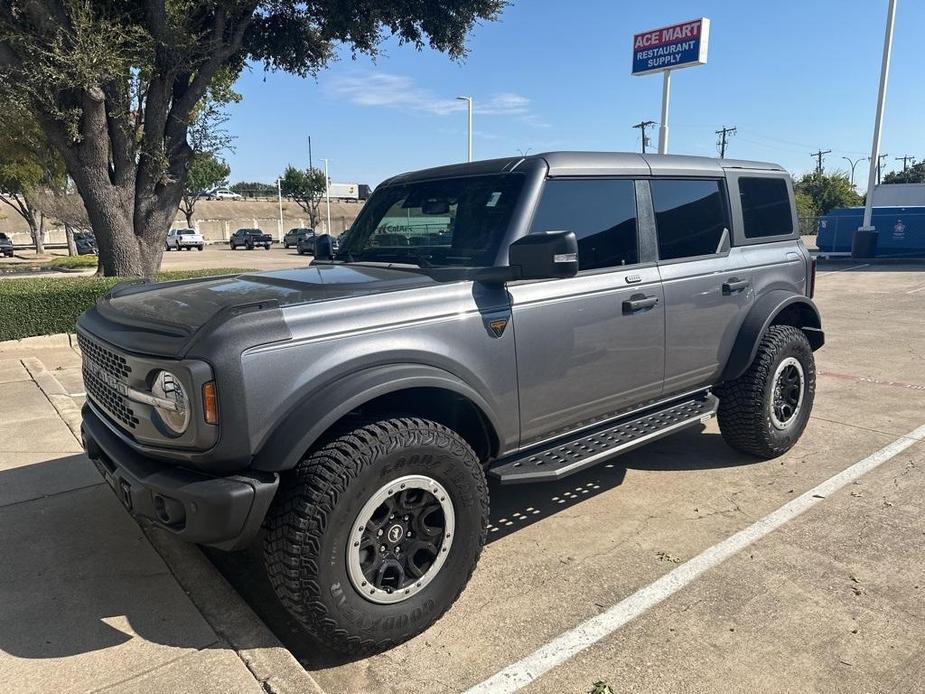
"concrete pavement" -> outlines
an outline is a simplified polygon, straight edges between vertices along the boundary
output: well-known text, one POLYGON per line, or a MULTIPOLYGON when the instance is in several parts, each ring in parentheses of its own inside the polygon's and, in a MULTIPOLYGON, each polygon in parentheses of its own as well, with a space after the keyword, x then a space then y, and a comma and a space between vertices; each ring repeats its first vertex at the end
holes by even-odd
MULTIPOLYGON (((274 658, 275 638, 251 641, 249 653, 231 646, 235 633, 219 635, 178 581, 178 574, 189 573, 182 562, 168 565, 124 510, 82 452, 77 436, 58 410, 67 410, 67 402, 52 403, 55 398, 64 398, 75 408, 80 401, 79 358, 65 335, 0 345, 0 557, 0 692, 253 692, 312 691, 276 683, 273 672, 261 672, 258 665, 274 658)), ((214 611, 222 620, 234 611, 226 606, 214 611)), ((224 582, 217 576, 206 585, 218 591, 224 582)))

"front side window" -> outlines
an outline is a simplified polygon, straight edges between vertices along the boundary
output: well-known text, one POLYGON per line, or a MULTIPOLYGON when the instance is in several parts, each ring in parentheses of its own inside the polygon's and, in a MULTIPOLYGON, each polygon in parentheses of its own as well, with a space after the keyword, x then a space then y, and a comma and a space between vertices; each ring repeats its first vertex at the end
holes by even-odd
POLYGON ((719 253, 723 242, 724 232, 728 227, 728 218, 723 186, 719 180, 653 179, 650 183, 658 236, 659 258, 665 260, 693 257, 719 253))
POLYGON ((633 180, 603 179, 554 179, 546 182, 532 225, 532 232, 561 231, 573 231, 578 241, 579 271, 627 265, 638 263, 635 187, 633 180))
POLYGON ((738 180, 744 225, 744 233, 747 238, 756 238, 791 234, 793 230, 793 219, 787 182, 782 178, 742 177, 738 180))
POLYGON ((424 267, 484 267, 493 265, 500 243, 507 230, 524 183, 524 176, 517 174, 506 174, 455 178, 415 182, 390 186, 376 190, 351 228, 349 242, 341 246, 337 258, 355 262, 411 263, 424 267))

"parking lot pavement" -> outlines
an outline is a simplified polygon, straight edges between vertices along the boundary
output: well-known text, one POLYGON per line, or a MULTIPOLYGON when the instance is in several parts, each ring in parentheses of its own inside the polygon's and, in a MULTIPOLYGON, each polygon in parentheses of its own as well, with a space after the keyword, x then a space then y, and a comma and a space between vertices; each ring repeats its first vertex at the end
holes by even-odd
POLYGON ((122 507, 83 454, 75 433, 59 412, 53 397, 68 398, 78 360, 65 335, 0 344, 0 529, 0 692, 168 691, 173 692, 266 692, 239 656, 216 633, 197 610, 157 552, 122 507), (46 392, 41 382, 54 373, 68 374, 58 393, 46 392))
MULTIPOLYGON (((925 306, 912 290, 925 285, 925 272, 911 267, 860 268, 831 274, 820 265, 816 299, 822 312, 828 343, 817 355, 819 372, 814 415, 800 443, 783 458, 759 462, 730 450, 723 442, 714 421, 557 483, 492 488, 492 523, 488 545, 470 584, 448 614, 422 636, 378 656, 352 661, 310 646, 275 602, 262 575, 257 552, 214 556, 214 561, 327 691, 453 692, 477 685, 583 622, 599 614, 925 422, 925 306)), ((925 443, 915 443, 899 455, 699 577, 677 593, 529 684, 524 692, 587 692, 600 679, 619 692, 687 691, 924 691, 925 683, 925 538, 921 523, 925 485, 925 443)))
POLYGON ((206 246, 203 251, 172 251, 164 253, 161 269, 165 271, 174 270, 193 270, 219 268, 252 268, 258 270, 275 270, 309 266, 312 256, 300 256, 294 248, 284 249, 281 244, 274 243, 269 251, 260 248, 253 250, 239 249, 232 251, 228 245, 216 243, 206 246))

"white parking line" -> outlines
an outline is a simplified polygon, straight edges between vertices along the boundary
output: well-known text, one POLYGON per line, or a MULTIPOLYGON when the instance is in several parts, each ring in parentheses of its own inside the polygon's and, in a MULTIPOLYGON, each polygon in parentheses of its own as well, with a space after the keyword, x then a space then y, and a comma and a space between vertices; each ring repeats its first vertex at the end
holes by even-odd
POLYGON ((914 294, 920 292, 925 291, 925 285, 922 286, 908 291, 907 290, 906 294, 914 294))
POLYGON ((599 641, 688 585, 702 574, 801 514, 835 492, 886 462, 917 442, 925 440, 924 424, 794 499, 753 524, 699 554, 657 580, 624 599, 601 614, 591 618, 491 677, 468 690, 467 694, 515 692, 599 641))
POLYGON ((867 264, 862 264, 830 271, 819 273, 818 272, 817 277, 822 277, 830 274, 834 274, 840 272, 849 271, 871 266, 869 263, 867 264))

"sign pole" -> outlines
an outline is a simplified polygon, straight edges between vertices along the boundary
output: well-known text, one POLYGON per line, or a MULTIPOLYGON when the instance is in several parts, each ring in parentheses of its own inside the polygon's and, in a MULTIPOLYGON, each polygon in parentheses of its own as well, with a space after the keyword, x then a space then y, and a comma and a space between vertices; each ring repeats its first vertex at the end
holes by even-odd
POLYGON ((870 236, 874 235, 876 229, 872 225, 872 204, 873 190, 877 177, 879 165, 879 149, 881 138, 881 132, 882 120, 885 108, 885 101, 890 63, 895 16, 895 10, 896 0, 889 0, 882 59, 877 108, 875 116, 875 120, 864 214, 862 225, 854 234, 851 254, 855 257, 866 257, 864 245, 875 245, 876 241, 866 244, 865 240, 870 236))
POLYGON ((658 154, 667 154, 668 146, 669 127, 668 124, 670 96, 670 82, 671 70, 664 70, 663 75, 661 118, 659 133, 659 143, 658 154))

